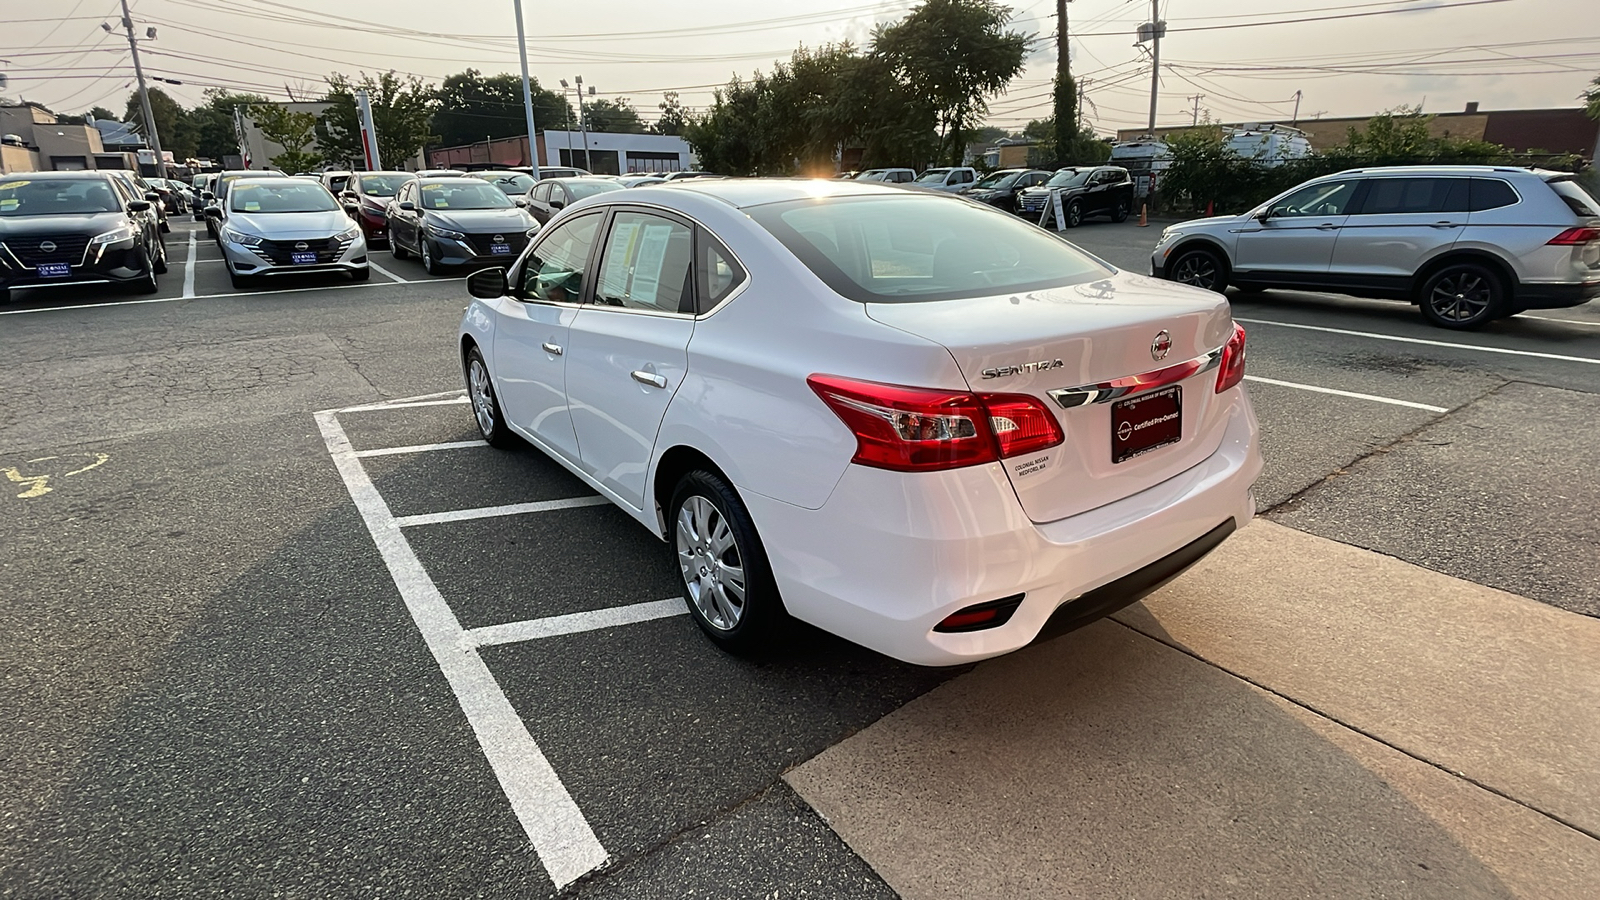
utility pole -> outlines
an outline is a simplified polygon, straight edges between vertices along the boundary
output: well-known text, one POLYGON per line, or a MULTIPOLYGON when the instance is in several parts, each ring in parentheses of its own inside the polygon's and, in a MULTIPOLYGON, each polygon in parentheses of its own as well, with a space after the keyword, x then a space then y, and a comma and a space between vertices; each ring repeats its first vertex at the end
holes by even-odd
MULTIPOLYGON (((148 138, 155 157, 158 177, 165 177, 164 158, 156 125, 149 99, 136 39, 127 0, 121 0, 122 14, 122 23, 125 29, 135 68, 139 94, 148 138)), ((149 36, 153 37, 154 28, 149 36)))
POLYGON ((522 5, 521 0, 513 0, 515 11, 519 54, 521 63, 522 84, 526 121, 531 174, 535 181, 539 180, 539 165, 536 138, 536 127, 531 95, 531 89, 524 32, 522 5))
POLYGON ((1164 30, 1164 23, 1159 20, 1159 0, 1151 0, 1152 13, 1150 29, 1152 45, 1152 70, 1151 93, 1149 109, 1148 130, 1153 136, 1156 125, 1158 90, 1159 92, 1159 55, 1160 39, 1164 30))
POLYGON ((1298 125, 1298 112, 1302 96, 1302 90, 1297 90, 1294 95, 1294 111, 1292 121, 1292 125, 1298 125))
POLYGON ((1054 97, 1055 136, 1057 164, 1062 165, 1076 161, 1071 158, 1080 128, 1079 121, 1081 104, 1080 89, 1074 85, 1070 67, 1069 23, 1067 9, 1068 0, 1056 0, 1057 16, 1057 51, 1058 55, 1054 97))
POLYGON ((1192 95, 1187 98, 1193 101, 1192 120, 1192 126, 1198 126, 1199 102, 1207 95, 1192 95))

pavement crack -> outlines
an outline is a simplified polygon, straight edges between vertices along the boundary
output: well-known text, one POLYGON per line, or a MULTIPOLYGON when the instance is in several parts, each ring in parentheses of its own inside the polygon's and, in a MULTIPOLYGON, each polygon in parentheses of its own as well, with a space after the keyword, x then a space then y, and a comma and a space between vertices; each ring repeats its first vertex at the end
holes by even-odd
POLYGON ((1315 706, 1285 694, 1254 678, 1201 656, 1189 648, 1158 635, 1146 632, 1134 625, 1109 616, 1109 621, 1179 652, 1201 663, 1247 683, 1285 702, 1397 752, 1403 755, 1517 805, 1549 820, 1600 842, 1600 832, 1585 827, 1509 794, 1460 771, 1454 770, 1385 739, 1373 732, 1353 724, 1315 706))

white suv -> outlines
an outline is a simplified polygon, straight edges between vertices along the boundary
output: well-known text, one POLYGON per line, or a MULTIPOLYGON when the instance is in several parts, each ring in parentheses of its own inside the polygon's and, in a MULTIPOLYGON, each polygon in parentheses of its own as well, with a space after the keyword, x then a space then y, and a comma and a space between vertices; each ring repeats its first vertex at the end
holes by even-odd
POLYGON ((1492 166, 1411 166, 1351 170, 1311 180, 1243 215, 1199 219, 1165 229, 1152 255, 1153 275, 1219 292, 1230 285, 1244 289, 1299 288, 1405 300, 1418 304, 1426 320, 1443 328, 1468 329, 1530 309, 1572 307, 1600 295, 1600 201, 1566 173, 1492 166))

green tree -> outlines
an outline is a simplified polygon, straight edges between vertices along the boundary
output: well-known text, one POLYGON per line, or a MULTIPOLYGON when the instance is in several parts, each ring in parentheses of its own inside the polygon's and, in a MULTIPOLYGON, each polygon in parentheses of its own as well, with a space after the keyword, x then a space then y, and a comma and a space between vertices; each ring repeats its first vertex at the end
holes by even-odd
MULTIPOLYGON (((159 88, 149 88, 147 94, 158 135, 164 151, 171 152, 176 160, 180 161, 194 154, 194 145, 181 126, 186 114, 182 106, 159 88)), ((124 122, 135 123, 139 133, 144 134, 146 129, 142 106, 137 91, 130 93, 126 104, 124 122)))
POLYGON ((248 107, 257 104, 269 102, 266 97, 253 94, 233 94, 213 87, 204 93, 204 104, 189 111, 185 118, 182 129, 193 143, 195 149, 193 155, 219 161, 226 155, 238 153, 239 147, 233 119, 233 110, 240 106, 248 107))
POLYGON ((272 165, 285 172, 294 173, 310 170, 322 160, 322 154, 309 150, 316 142, 315 128, 318 122, 317 116, 307 112, 291 111, 281 104, 255 104, 248 108, 248 113, 265 138, 283 147, 283 152, 269 158, 272 165))
POLYGON ((116 120, 116 115, 104 107, 94 106, 85 114, 86 118, 92 118, 98 120, 116 120))
POLYGON ((687 116, 676 91, 665 92, 663 102, 657 105, 661 114, 652 129, 656 134, 665 135, 681 135, 688 121, 687 116))
POLYGON ((897 75, 919 95, 928 99, 934 108, 941 137, 940 152, 943 159, 959 165, 965 151, 965 132, 987 115, 987 98, 1004 90, 1009 81, 1021 72, 1028 39, 1024 33, 1005 30, 1012 17, 1011 9, 990 0, 926 0, 902 21, 876 29, 872 51, 888 61, 897 75))
MULTIPOLYGON (((432 120, 432 130, 439 145, 450 146, 480 141, 486 137, 499 138, 525 135, 527 129, 521 78, 510 74, 486 76, 471 68, 446 78, 438 91, 439 107, 432 120)), ((541 87, 537 79, 530 79, 530 90, 534 108, 536 127, 540 129, 562 129, 574 119, 570 105, 562 95, 541 87)))
POLYGON ((326 159, 335 164, 355 164, 364 159, 354 94, 355 90, 366 89, 369 98, 381 161, 387 167, 400 167, 410 161, 431 139, 430 122, 439 102, 436 93, 415 76, 403 78, 391 70, 376 77, 363 73, 358 83, 341 74, 328 76, 329 90, 322 100, 330 104, 317 123, 315 135, 326 159))
POLYGON ((1586 104, 1586 111, 1589 118, 1600 120, 1600 76, 1596 76, 1591 82, 1589 87, 1581 95, 1586 104))
POLYGON ((584 121, 588 131, 595 132, 626 133, 645 133, 646 129, 636 109, 628 103, 627 98, 619 98, 614 101, 607 99, 589 101, 583 105, 584 121))

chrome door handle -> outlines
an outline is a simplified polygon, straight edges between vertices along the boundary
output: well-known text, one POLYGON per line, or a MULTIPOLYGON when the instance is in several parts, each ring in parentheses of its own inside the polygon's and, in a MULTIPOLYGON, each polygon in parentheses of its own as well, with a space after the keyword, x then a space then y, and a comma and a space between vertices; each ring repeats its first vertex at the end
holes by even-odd
POLYGON ((1322 230, 1326 231, 1337 230, 1340 226, 1333 224, 1324 224, 1316 226, 1316 230, 1322 230))
POLYGON ((1457 223, 1446 221, 1440 221, 1433 224, 1431 227, 1438 228, 1448 228, 1457 227, 1457 223))
POLYGON ((667 387, 667 379, 663 376, 641 370, 636 370, 630 373, 632 378, 639 383, 661 388, 667 387))
POLYGON ((542 349, 553 355, 560 356, 563 352, 563 348, 559 345, 548 342, 542 343, 542 349))

